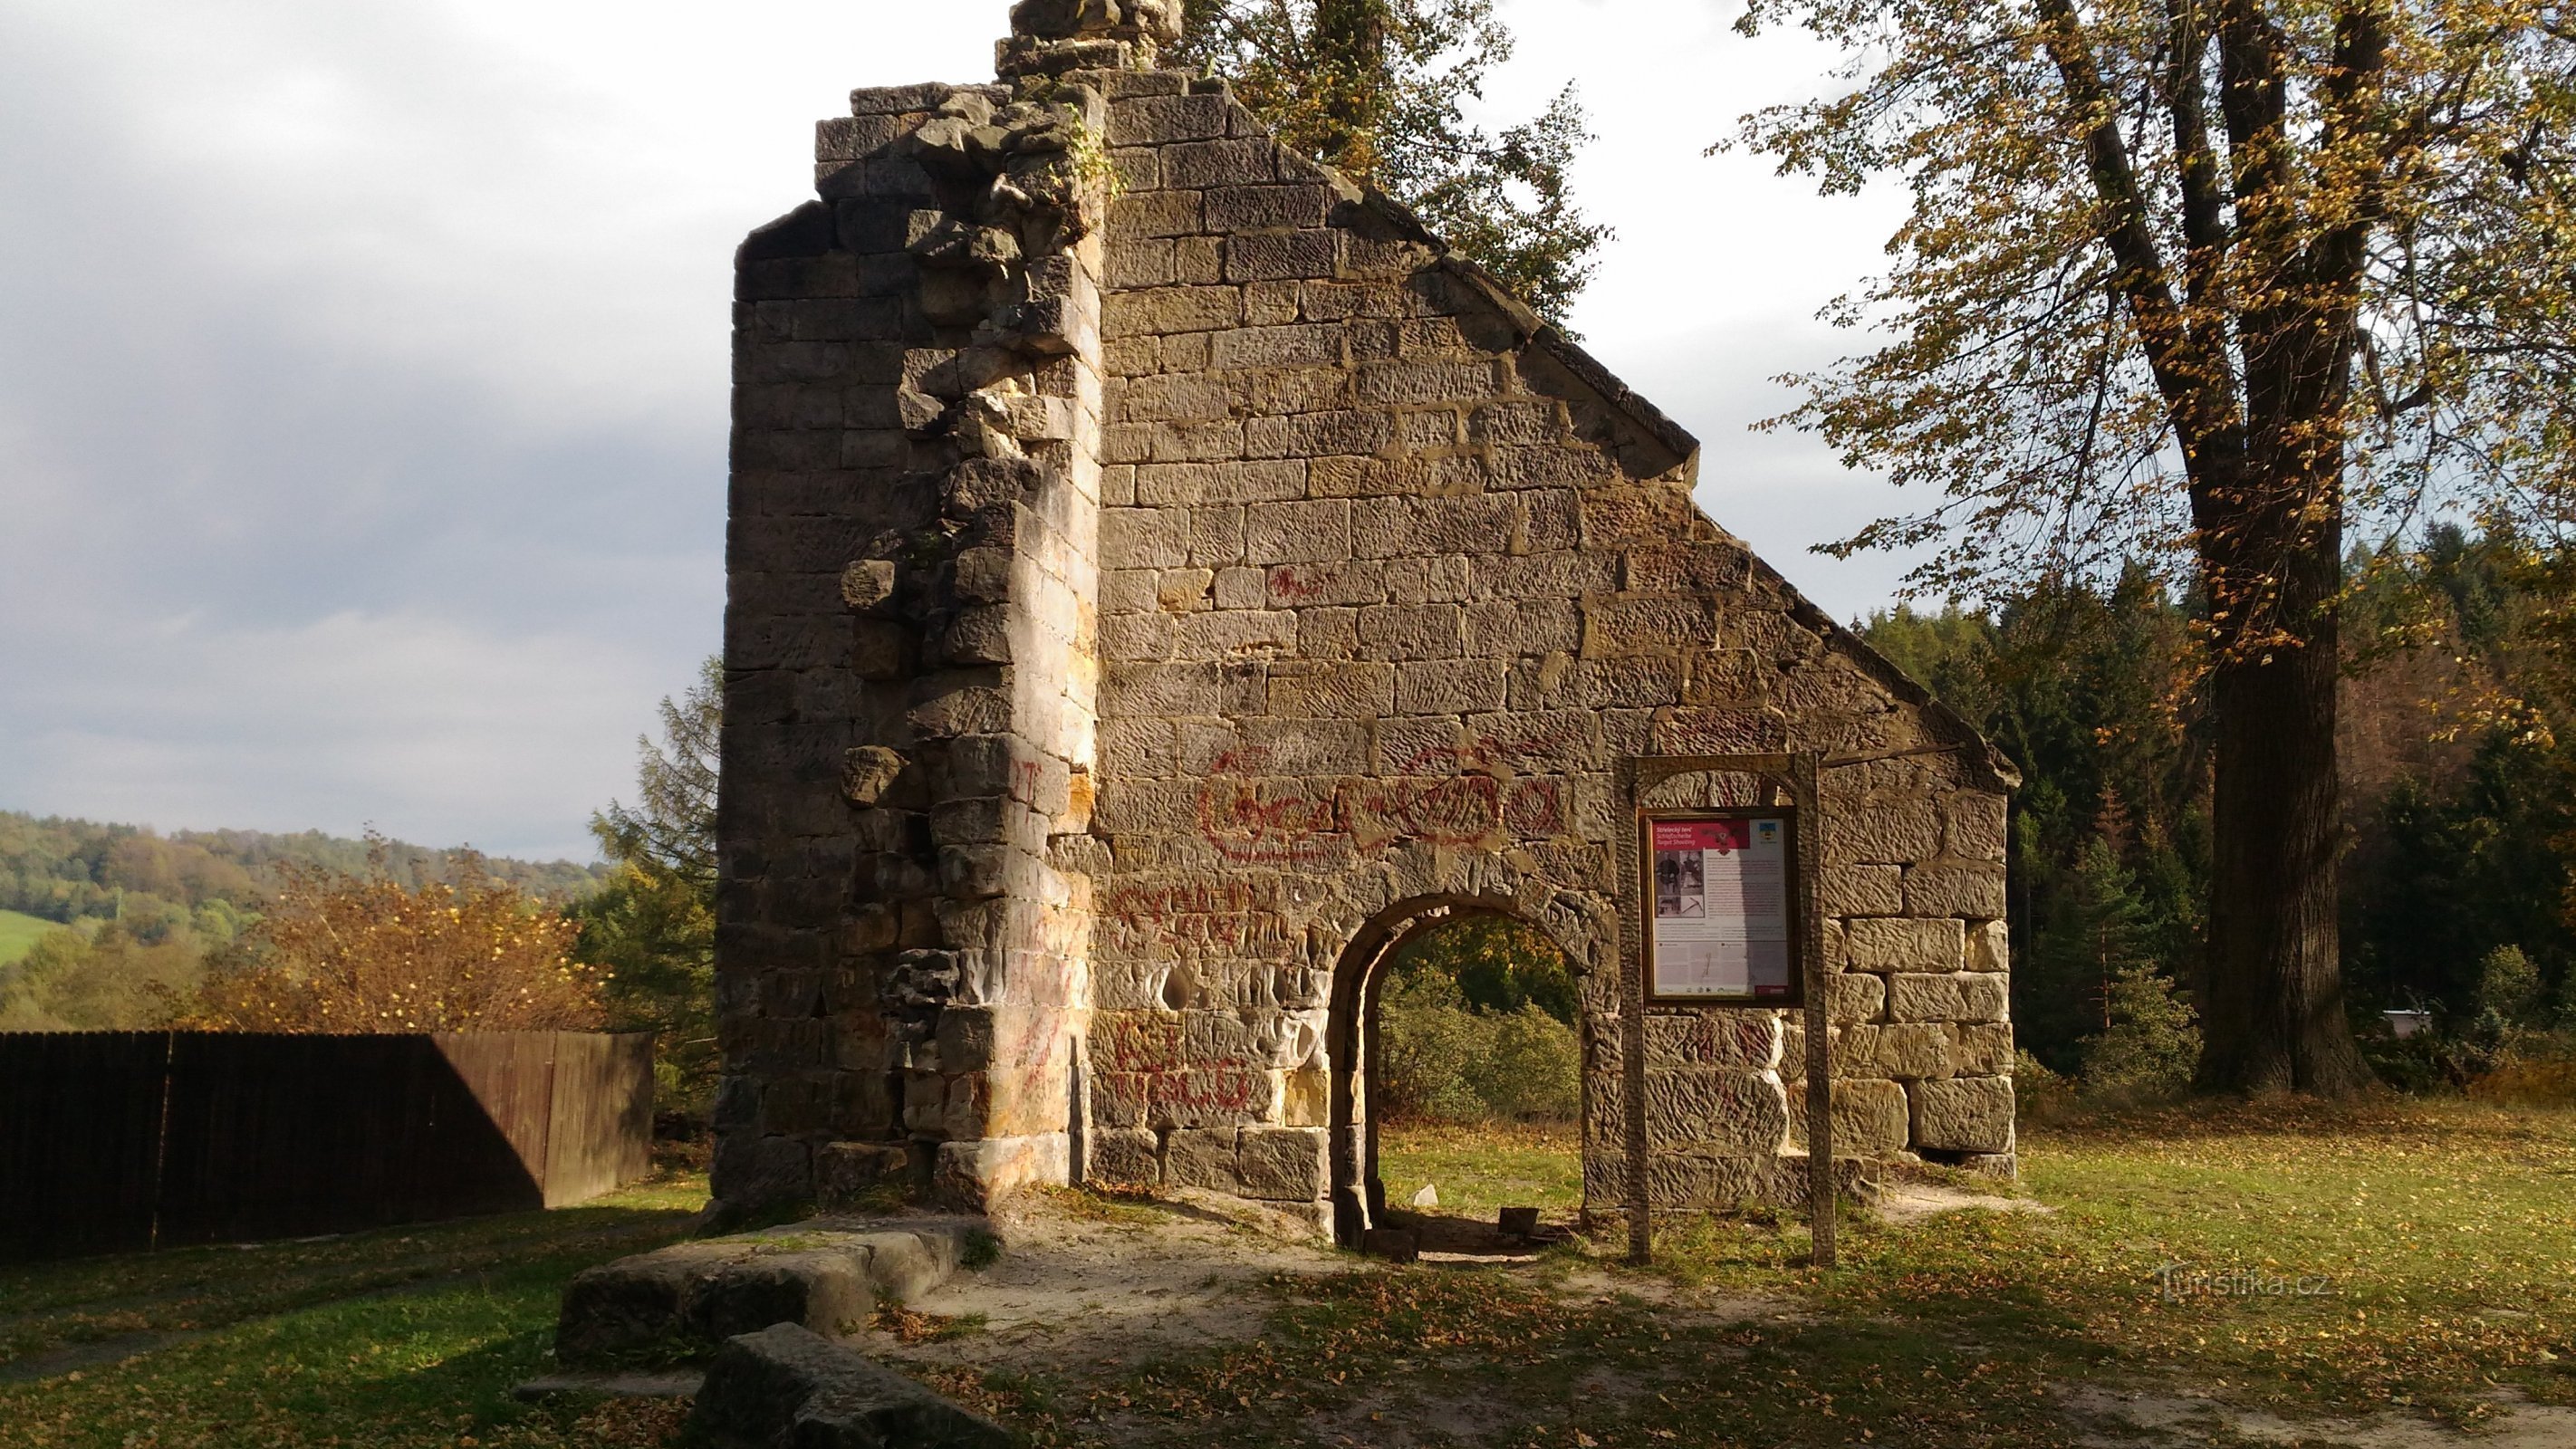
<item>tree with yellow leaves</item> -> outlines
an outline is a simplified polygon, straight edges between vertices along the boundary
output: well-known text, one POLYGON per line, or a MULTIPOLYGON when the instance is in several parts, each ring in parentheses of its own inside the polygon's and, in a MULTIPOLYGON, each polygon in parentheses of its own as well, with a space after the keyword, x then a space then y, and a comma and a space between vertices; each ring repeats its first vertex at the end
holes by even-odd
POLYGON ((555 908, 484 872, 479 855, 459 851, 444 879, 405 888, 383 872, 384 841, 370 835, 372 870, 365 877, 301 865, 282 865, 280 889, 224 965, 218 965, 178 1024, 185 1030, 328 1034, 595 1030, 607 1019, 601 996, 608 973, 572 959, 580 928, 555 908))
POLYGON ((1840 547, 1927 548, 1917 584, 1956 596, 2004 597, 2154 562, 2205 602, 2199 638, 2213 738, 2212 873, 2200 1083, 2215 1090, 2347 1092, 2369 1081, 2346 1020, 2339 956, 2336 718, 2347 528, 2397 535, 2444 507, 2566 520, 2576 474, 2576 9, 2543 0, 1751 0, 1742 28, 1795 21, 1848 56, 1828 96, 1751 117, 1743 139, 1840 192, 1889 176, 1905 187, 1912 213, 1891 242, 1892 272, 1831 314, 1885 344, 1803 382, 1810 400, 1785 421, 1817 430, 1853 464, 1939 496, 1915 514, 1876 522, 1840 547))

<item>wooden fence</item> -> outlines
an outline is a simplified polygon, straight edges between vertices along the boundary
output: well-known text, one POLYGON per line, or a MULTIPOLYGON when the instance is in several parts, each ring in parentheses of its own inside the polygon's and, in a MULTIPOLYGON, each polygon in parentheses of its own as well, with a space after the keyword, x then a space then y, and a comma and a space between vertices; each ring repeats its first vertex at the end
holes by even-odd
POLYGON ((0 1262, 343 1232, 401 1223, 571 1205, 639 1177, 647 1170, 652 1118, 651 1036, 515 1032, 459 1035, 293 1036, 179 1033, 0 1034, 0 1262))

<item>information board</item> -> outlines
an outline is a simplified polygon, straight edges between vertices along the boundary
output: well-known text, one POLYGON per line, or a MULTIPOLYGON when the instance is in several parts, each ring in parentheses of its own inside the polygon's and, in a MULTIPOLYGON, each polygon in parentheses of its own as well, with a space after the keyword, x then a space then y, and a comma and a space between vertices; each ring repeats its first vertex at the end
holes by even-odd
POLYGON ((1645 899, 1648 905, 1647 988, 1652 1001, 1677 1004, 1788 1006, 1802 1002, 1801 976, 1794 928, 1794 811, 1775 809, 1682 816, 1649 816, 1645 822, 1645 899))

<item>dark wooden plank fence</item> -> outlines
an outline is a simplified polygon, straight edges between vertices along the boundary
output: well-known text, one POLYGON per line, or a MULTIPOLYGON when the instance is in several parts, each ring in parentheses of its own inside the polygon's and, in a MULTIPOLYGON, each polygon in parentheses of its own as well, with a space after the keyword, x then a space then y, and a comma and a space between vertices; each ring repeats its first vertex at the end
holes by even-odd
POLYGON ((123 1034, 0 1034, 0 1262, 331 1233, 402 1223, 570 1205, 642 1176, 648 1166, 653 1081, 651 1036, 560 1033, 352 1036, 135 1033, 123 1034))

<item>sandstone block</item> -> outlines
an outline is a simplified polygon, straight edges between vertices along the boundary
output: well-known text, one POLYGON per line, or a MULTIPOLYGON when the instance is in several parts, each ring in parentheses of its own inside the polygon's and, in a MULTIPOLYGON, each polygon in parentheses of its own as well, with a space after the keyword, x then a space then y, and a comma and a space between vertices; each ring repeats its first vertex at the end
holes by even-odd
POLYGON ((1953 1059, 1959 1074, 1970 1076, 2007 1076, 2012 1072, 2015 1052, 2012 1028, 2006 1023, 1972 1023, 1954 1027, 1953 1059))
MULTIPOLYGON (((1852 1023, 1829 1029, 1830 1071, 1835 1078, 1876 1076, 1879 1035, 1886 1027, 1875 1023, 1852 1023)), ((1805 1080, 1806 1040, 1803 1024, 1790 1022, 1783 1027, 1784 1042, 1779 1073, 1794 1094, 1805 1080)))
POLYGON ((1297 616, 1286 611, 1232 610, 1191 615, 1179 622, 1178 645, 1184 656, 1227 658, 1279 654, 1295 649, 1297 641, 1297 616))
POLYGON ((1236 1130, 1230 1127, 1210 1130, 1188 1129, 1171 1131, 1166 1142, 1163 1179, 1167 1186, 1233 1193, 1242 1192, 1236 1130))
POLYGON ((1660 1155, 1649 1163, 1649 1200, 1657 1209, 1689 1209, 1731 1211, 1749 1205, 1779 1202, 1779 1161, 1775 1154, 1691 1151, 1660 1155))
POLYGON ((1239 1126, 1275 1123, 1281 1117, 1284 1086, 1279 1072, 1241 1066, 1211 1065, 1157 1075, 1154 1079, 1151 1115, 1156 1125, 1227 1131, 1239 1126))
POLYGON ((1910 866, 1905 873, 1903 889, 1906 915, 1918 917, 1952 916, 1984 920, 2003 919, 2007 914, 2005 872, 2001 865, 1944 862, 1910 866))
POLYGON ((1267 183, 1277 179, 1274 163, 1275 143, 1265 139, 1188 142, 1165 149, 1164 160, 1166 186, 1177 189, 1197 190, 1267 183))
MULTIPOLYGON (((1201 226, 1201 199, 1198 192, 1187 190, 1162 190, 1124 196, 1113 207, 1108 232, 1112 246, 1140 238, 1169 238, 1195 234, 1201 226)), ((1137 331, 1151 334, 1161 329, 1146 327, 1137 331)))
POLYGON ((1108 131, 1109 144, 1117 147, 1155 145, 1226 137, 1231 119, 1227 98, 1219 94, 1144 97, 1128 100, 1112 108, 1108 131))
POLYGON ((1965 1019, 1966 1007, 1961 988, 1963 981, 1991 979, 1953 972, 1946 974, 1896 974, 1889 977, 1889 1019, 1896 1023, 1947 1023, 1965 1019))
POLYGON ((1220 369, 1338 367, 1343 359, 1343 330, 1330 325, 1292 325, 1264 327, 1246 327, 1225 332, 1212 339, 1211 366, 1220 369))
MULTIPOLYGON (((1229 418, 1232 411, 1232 395, 1222 382, 1198 373, 1135 378, 1122 385, 1113 417, 1124 422, 1207 421, 1229 418)), ((1138 471, 1139 500, 1148 504, 1197 502, 1200 489, 1178 490, 1166 486, 1176 474, 1212 477, 1214 470, 1203 466, 1163 465, 1138 471)))
POLYGON ((1391 665, 1292 660, 1274 663, 1267 687, 1272 709, 1283 718, 1369 719, 1393 713, 1395 692, 1395 668, 1391 665))
POLYGON ((1407 714, 1460 714, 1501 710, 1506 700, 1507 665, 1500 661, 1460 660, 1408 663, 1399 666, 1397 700, 1399 712, 1407 714))
POLYGON ((1964 975, 1958 979, 1961 1010, 1956 1020, 1966 1023, 2001 1023, 2009 1018, 2009 999, 2008 978, 2000 974, 1981 973, 1964 975))
POLYGON ((854 806, 875 806, 892 790, 904 772, 907 763, 900 753, 882 746, 862 746, 847 751, 841 778, 843 794, 854 806))
POLYGON ((1331 278, 1339 268, 1344 234, 1333 230, 1314 229, 1279 233, 1236 234, 1226 242, 1225 280, 1232 283, 1255 283, 1271 281, 1331 278))
POLYGON ((1222 236, 1245 231, 1320 228, 1338 197, 1329 187, 1302 184, 1292 185, 1224 187, 1208 191, 1203 198, 1206 227, 1222 236))
POLYGON ((1238 327, 1243 317, 1243 300, 1239 288, 1221 287, 1183 287, 1112 293, 1103 300, 1102 331, 1104 338, 1114 339, 1148 335, 1167 336, 1177 333, 1211 332, 1238 327))
POLYGON ((1172 613, 1199 612, 1211 607, 1215 573, 1203 567, 1162 571, 1157 582, 1157 604, 1162 610, 1172 613))
MULTIPOLYGON (((1897 1082, 1867 1078, 1836 1080, 1831 1091, 1835 1156, 1891 1157, 1906 1151, 1909 1137, 1909 1111, 1907 1090, 1897 1082)), ((1803 1089, 1788 1097, 1788 1142, 1800 1152, 1806 1151, 1806 1095, 1803 1089)))
POLYGON ((1091 1081, 1092 1120, 1101 1131, 1143 1129, 1149 1121, 1150 1103, 1150 1077, 1144 1073, 1104 1070, 1095 1074, 1091 1081))
POLYGON ((1965 927, 1960 921, 1864 918, 1847 921, 1845 929, 1846 963, 1851 970, 1874 972, 1950 973, 1960 969, 1965 951, 1965 927))
POLYGON ((1362 401, 1379 404, 1417 406, 1448 402, 1482 402, 1498 389, 1495 364, 1489 361, 1400 360, 1363 367, 1357 388, 1362 401))
POLYGON ((972 1413, 921 1384, 790 1321, 730 1339, 715 1356, 691 1408, 688 1429, 692 1442, 720 1449, 870 1449, 897 1443, 928 1449, 1009 1449, 1015 1438, 996 1423, 972 1413))
POLYGON ((2007 800, 2004 796, 1982 792, 1962 792, 1950 796, 1945 805, 1945 841, 1948 854, 1965 860, 2002 862, 2006 859, 2007 825, 2007 800))
MULTIPOLYGON (((1113 615, 1100 621, 1100 657, 1117 661, 1148 661, 1152 659, 1171 659, 1173 641, 1180 636, 1180 627, 1170 615, 1147 613, 1143 615, 1113 615)), ((1208 607, 1204 601, 1197 607, 1208 607)))
POLYGON ((1828 865, 1859 862, 1908 863, 1930 858, 1939 852, 1942 838, 1941 813, 1930 799, 1908 799, 1895 801, 1834 802, 1826 813, 1826 861, 1828 865))
POLYGON ((1316 1128, 1284 1127, 1246 1127, 1240 1135, 1238 1168, 1243 1192, 1258 1199, 1303 1202, 1320 1201, 1327 1194, 1327 1132, 1316 1128))
POLYGON ((1192 521, 1189 510, 1131 508, 1106 511, 1101 519, 1100 563, 1106 569, 1166 569, 1187 565, 1192 521))
POLYGON ((1910 1089, 1914 1145, 1917 1149, 1979 1153, 2004 1153, 2012 1150, 2015 1100, 2009 1077, 1994 1076, 1919 1082, 1910 1089))
POLYGON ((1899 1080, 1944 1079, 1955 1074, 1952 1028, 1945 1024, 1905 1023, 1888 1025, 1876 1034, 1875 1064, 1879 1075, 1899 1080))
POLYGON ((1153 1131, 1095 1127, 1088 1143, 1087 1174, 1090 1183, 1114 1187, 1158 1186, 1162 1181, 1160 1141, 1153 1131))
POLYGON ((1755 1070, 1650 1071, 1647 1076, 1647 1110, 1649 1145, 1664 1147, 1691 1144, 1715 1144, 1736 1152, 1765 1153, 1776 1151, 1786 1130, 1786 1110, 1776 1077, 1755 1070))
POLYGON ((1464 610, 1455 604, 1391 605, 1361 609, 1356 623, 1361 656, 1373 660, 1408 661, 1455 659, 1467 653, 1464 610))
POLYGON ((1855 971, 1835 971, 1828 976, 1829 997, 1828 1008, 1830 1019, 1838 1023, 1875 1023, 1885 1014, 1887 993, 1884 979, 1876 975, 1855 971))
MULTIPOLYGON (((1350 410, 1304 414, 1289 419, 1288 447, 1293 455, 1316 459, 1338 456, 1369 457, 1390 449, 1394 439, 1394 421, 1384 412, 1369 410, 1350 410)), ((1367 556, 1382 557, 1402 552, 1397 549, 1368 549, 1367 556)))
POLYGON ((1966 966, 1968 970, 1980 972, 2004 972, 2009 969, 2010 953, 2008 926, 2003 920, 1975 922, 1968 927, 1966 966))
POLYGON ((1257 567, 1349 559, 1351 553, 1350 506, 1345 500, 1326 500, 1253 504, 1246 510, 1243 555, 1244 563, 1257 567))
POLYGON ((1736 1011, 1711 1011, 1680 1015, 1649 1014, 1646 1019, 1647 1059, 1650 1069, 1721 1067, 1760 1070, 1776 1065, 1782 1031, 1778 1020, 1768 1014, 1736 1011))
POLYGON ((1263 594, 1271 608, 1304 608, 1372 605, 1384 602, 1388 593, 1385 566, 1374 561, 1343 559, 1271 566, 1263 575, 1263 594))
POLYGON ((1824 911, 1831 916, 1857 917, 1901 915, 1902 911, 1902 868, 1895 865, 1844 865, 1826 867, 1821 873, 1820 896, 1824 911))

